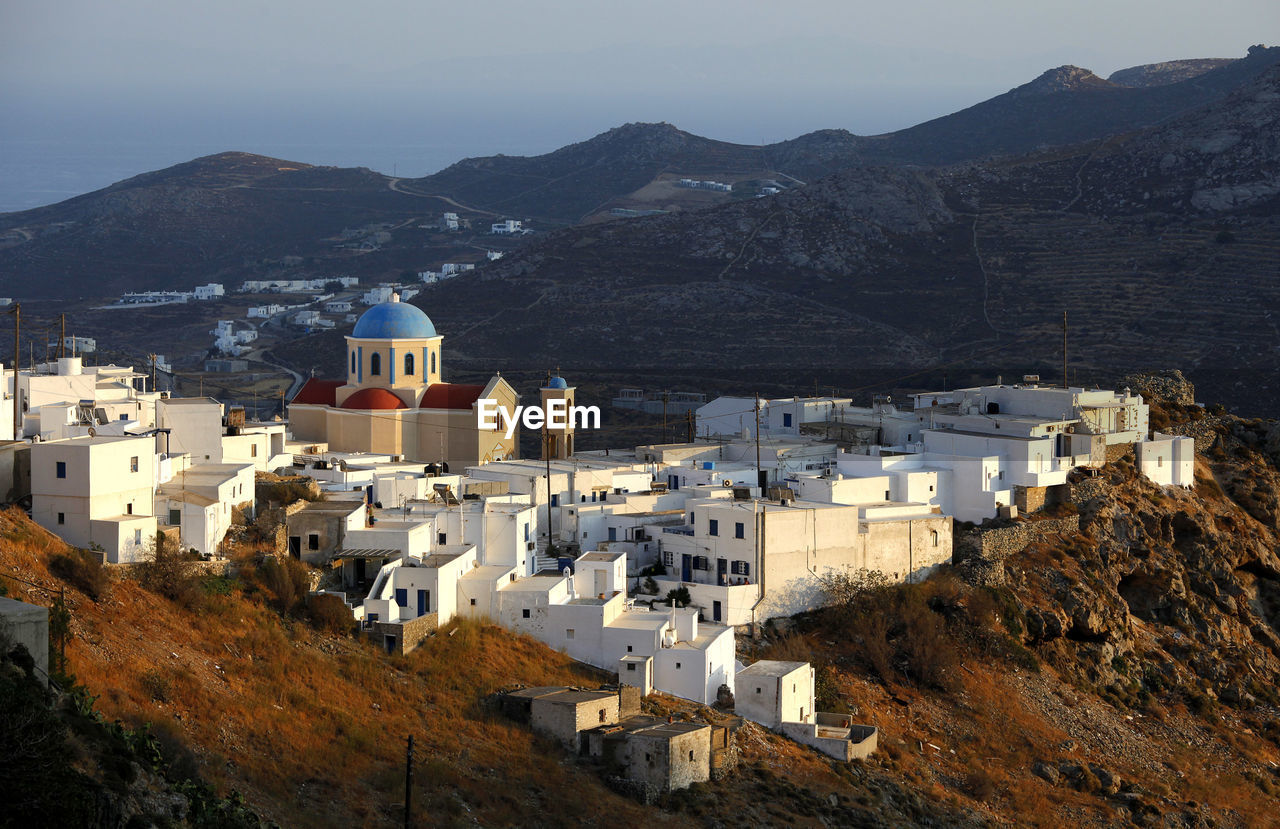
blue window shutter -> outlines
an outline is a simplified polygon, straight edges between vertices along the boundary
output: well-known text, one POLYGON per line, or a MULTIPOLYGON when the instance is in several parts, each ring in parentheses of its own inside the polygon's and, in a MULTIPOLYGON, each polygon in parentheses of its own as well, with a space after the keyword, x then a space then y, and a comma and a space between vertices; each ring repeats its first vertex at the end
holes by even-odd
POLYGON ((398 588, 395 591, 395 599, 398 606, 402 608, 407 608, 408 604, 408 589, 398 588))
POLYGON ((395 383, 395 349, 393 347, 389 349, 389 383, 395 383))

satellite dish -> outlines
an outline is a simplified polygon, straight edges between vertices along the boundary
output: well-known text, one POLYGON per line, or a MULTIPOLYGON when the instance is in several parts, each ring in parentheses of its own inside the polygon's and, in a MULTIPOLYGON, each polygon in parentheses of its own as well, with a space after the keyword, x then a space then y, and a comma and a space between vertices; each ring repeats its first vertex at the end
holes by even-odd
POLYGON ((97 432, 95 428, 91 427, 88 430, 88 437, 97 437, 97 432))

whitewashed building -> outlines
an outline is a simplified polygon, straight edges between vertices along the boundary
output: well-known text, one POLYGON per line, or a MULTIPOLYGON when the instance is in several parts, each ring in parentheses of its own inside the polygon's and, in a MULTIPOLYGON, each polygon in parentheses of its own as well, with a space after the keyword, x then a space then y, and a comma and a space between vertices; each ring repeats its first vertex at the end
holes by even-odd
POLYGON ((71 545, 87 548, 95 545, 103 549, 107 562, 122 563, 140 560, 149 550, 155 536, 157 522, 153 512, 153 497, 157 480, 162 475, 154 437, 99 436, 33 443, 31 452, 32 519, 71 545))
POLYGON ((217 299, 225 296, 225 289, 223 285, 219 283, 210 283, 205 285, 199 286, 193 289, 193 295, 194 299, 202 301, 217 299))

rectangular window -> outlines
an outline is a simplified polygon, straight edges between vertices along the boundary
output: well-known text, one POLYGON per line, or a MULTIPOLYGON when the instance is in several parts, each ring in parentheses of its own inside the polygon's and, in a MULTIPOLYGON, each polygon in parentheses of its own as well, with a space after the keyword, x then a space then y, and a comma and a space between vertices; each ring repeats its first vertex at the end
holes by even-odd
POLYGON ((792 415, 789 413, 783 413, 783 424, 784 428, 790 428, 792 425, 792 415))
POLYGON ((633 651, 633 646, 629 645, 628 644, 626 649, 629 654, 633 651))
POLYGON ((408 604, 408 589, 398 588, 395 591, 395 600, 397 605, 401 608, 407 608, 408 604))
POLYGON ((709 522, 709 527, 708 534, 711 536, 718 536, 718 520, 712 518, 709 522))
POLYGON ((126 506, 126 514, 133 515, 133 504, 129 502, 126 506))
POLYGON ((476 606, 476 599, 472 598, 470 600, 470 606, 476 606))
POLYGON ((251 457, 258 457, 258 447, 256 443, 251 446, 251 457))
POLYGON ((57 524, 61 525, 65 524, 65 513, 59 512, 57 515, 57 524))
POLYGON ((139 471, 139 456, 132 456, 130 460, 130 472, 135 473, 139 471))
POLYGON ((635 671, 636 667, 634 663, 628 663, 627 666, 627 670, 630 671, 635 671))
POLYGON ((669 567, 674 566, 674 554, 669 551, 663 551, 663 561, 664 565, 669 567))
POLYGON ((314 551, 319 549, 319 535, 314 533, 308 535, 308 549, 314 551))
POLYGON ((735 538, 740 539, 745 538, 745 527, 743 522, 735 522, 735 538))
POLYGON ((181 522, 181 509, 169 509, 169 522, 171 525, 178 526, 181 522))
POLYGON ((437 537, 437 541, 438 545, 445 545, 446 543, 447 534, 444 532, 439 532, 437 537))
POLYGON ((674 667, 678 670, 681 669, 682 665, 680 662, 676 662, 674 667))
POLYGON ((522 617, 526 619, 530 618, 530 609, 526 608, 522 610, 522 617))
POLYGON ((56 477, 62 479, 66 478, 66 463, 62 461, 58 461, 56 464, 56 477))
POLYGON ((137 544, 141 544, 142 540, 142 530, 140 529, 135 530, 134 543, 137 544))
POLYGON ((575 629, 566 629, 566 638, 571 640, 575 638, 575 629))

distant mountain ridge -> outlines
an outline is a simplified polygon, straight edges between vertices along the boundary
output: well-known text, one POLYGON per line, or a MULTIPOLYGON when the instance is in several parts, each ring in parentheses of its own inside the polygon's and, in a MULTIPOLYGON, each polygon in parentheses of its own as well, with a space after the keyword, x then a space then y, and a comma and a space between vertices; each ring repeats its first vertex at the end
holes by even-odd
POLYGON ((1234 59, 1209 58, 1179 60, 1147 64, 1118 70, 1110 75, 1107 80, 1118 85, 1132 87, 1144 87, 1164 85, 1179 82, 1200 76, 1209 71, 1232 63, 1234 59))
MULTIPOLYGON (((1280 48, 1253 47, 1247 57, 1210 68, 1184 80, 1140 87, 1122 86, 1078 67, 1059 67, 986 102, 898 132, 869 137, 829 128, 761 147, 703 138, 667 124, 627 124, 538 157, 500 156, 465 159, 430 177, 395 179, 364 169, 320 167, 240 153, 221 153, 128 179, 99 191, 37 209, 0 215, 0 291, 21 297, 33 284, 52 296, 111 295, 125 290, 190 287, 212 279, 231 281, 268 275, 282 257, 373 279, 395 278, 423 267, 422 234, 413 222, 445 210, 462 210, 481 227, 493 217, 533 218, 539 230, 609 217, 610 207, 691 211, 749 198, 775 178, 782 188, 803 189, 838 171, 880 166, 929 168, 1076 145, 1131 132, 1220 100, 1280 62, 1280 48), (351 235, 376 225, 393 238, 358 256, 337 250, 351 235), (679 189, 679 177, 716 178, 746 185, 732 194, 679 189)), ((891 181, 890 190, 907 180, 887 174, 864 175, 862 182, 891 181)), ((791 202, 775 196, 754 209, 774 210, 791 202)))
MULTIPOLYGON (((1073 319, 1073 363, 1085 378, 1166 363, 1173 353, 1213 398, 1280 407, 1280 334, 1271 317, 1280 299, 1280 66, 1273 65, 1229 95, 1145 130, 1021 156, 931 169, 853 167, 780 195, 695 212, 566 229, 485 270, 478 282, 443 286, 417 301, 447 317, 501 315, 503 326, 469 331, 461 344, 470 354, 500 354, 517 342, 529 361, 559 359, 586 367, 624 358, 639 366, 803 366, 816 372, 850 365, 922 368, 995 348, 1016 364, 1055 359, 1063 310, 1073 319), (652 337, 675 315, 726 331, 726 337, 652 337), (539 308, 536 319, 519 310, 539 308)), ((1070 71, 1064 80, 1096 87, 1094 78, 1070 71)))
POLYGON ((1088 70, 1069 65, 1048 70, 1038 78, 982 103, 904 130, 876 136, 858 136, 843 130, 824 130, 762 147, 733 144, 693 136, 668 124, 629 124, 539 157, 501 156, 465 159, 440 172, 414 181, 415 190, 445 196, 484 209, 575 223, 610 199, 638 189, 663 171, 779 174, 807 181, 846 167, 890 164, 935 165, 1029 152, 1044 146, 1066 145, 1140 128, 1217 99, 1280 60, 1280 48, 1253 47, 1245 58, 1227 61, 1188 61, 1134 68, 1117 73, 1127 84, 1101 78, 1088 70))

